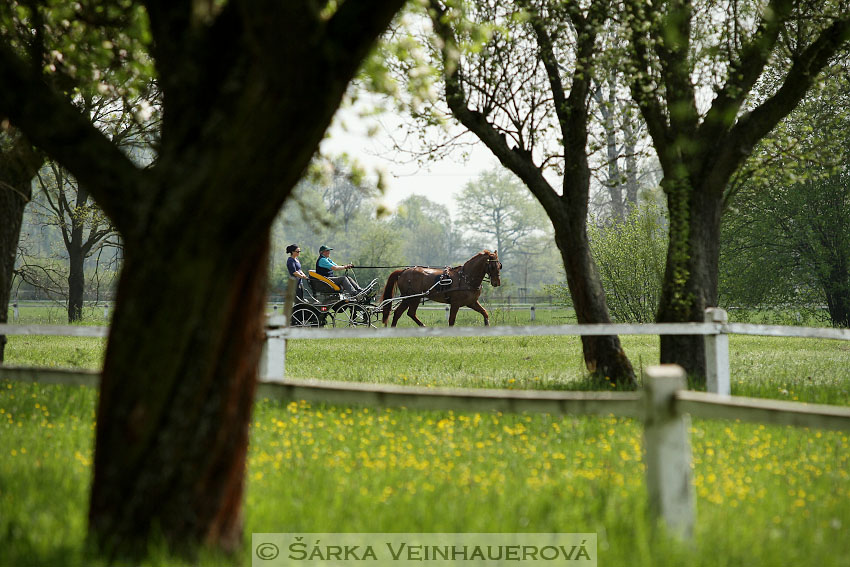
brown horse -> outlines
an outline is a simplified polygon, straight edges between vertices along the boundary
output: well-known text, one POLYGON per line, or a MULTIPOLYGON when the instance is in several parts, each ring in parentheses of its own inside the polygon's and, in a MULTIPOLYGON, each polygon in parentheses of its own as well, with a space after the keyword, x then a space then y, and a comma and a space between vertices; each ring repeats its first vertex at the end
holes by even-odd
POLYGON ((400 296, 416 296, 403 299, 395 311, 391 326, 395 327, 402 314, 407 311, 409 316, 420 326, 425 326, 415 315, 422 298, 450 305, 449 326, 453 326, 460 307, 467 306, 483 315, 485 325, 489 325, 489 315, 478 301, 482 290, 482 283, 485 276, 489 277, 491 285, 495 287, 500 286, 500 270, 502 265, 498 258, 497 251, 491 252, 485 249, 466 262, 463 266, 441 269, 421 267, 413 267, 394 271, 389 277, 382 298, 384 303, 382 323, 386 326, 389 318, 391 307, 394 287, 397 285, 400 296))

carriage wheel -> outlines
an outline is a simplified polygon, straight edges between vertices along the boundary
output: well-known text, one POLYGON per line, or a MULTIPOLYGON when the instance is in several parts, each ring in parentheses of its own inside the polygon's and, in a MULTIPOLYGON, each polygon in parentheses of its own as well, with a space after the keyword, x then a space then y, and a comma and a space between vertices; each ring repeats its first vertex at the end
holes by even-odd
POLYGON ((290 323, 292 327, 319 327, 322 323, 317 313, 311 308, 302 306, 300 307, 296 306, 293 310, 290 323))
POLYGON ((334 314, 334 326, 343 327, 374 326, 369 312, 365 307, 359 304, 349 303, 336 308, 334 314))

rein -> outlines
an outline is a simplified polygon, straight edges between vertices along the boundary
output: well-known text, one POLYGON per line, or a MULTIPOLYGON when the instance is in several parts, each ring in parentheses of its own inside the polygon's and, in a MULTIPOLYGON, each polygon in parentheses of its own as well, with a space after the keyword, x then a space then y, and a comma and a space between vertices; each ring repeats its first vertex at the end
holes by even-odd
POLYGON ((384 266, 367 266, 355 265, 354 268, 359 269, 383 269, 416 268, 416 267, 432 269, 443 269, 447 266, 435 266, 413 265, 384 266))

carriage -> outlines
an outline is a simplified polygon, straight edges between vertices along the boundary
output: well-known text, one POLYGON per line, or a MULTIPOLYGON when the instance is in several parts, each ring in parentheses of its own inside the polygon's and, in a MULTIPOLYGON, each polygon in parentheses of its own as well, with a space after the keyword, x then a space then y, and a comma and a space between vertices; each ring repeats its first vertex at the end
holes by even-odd
POLYGON ((486 277, 494 287, 500 286, 500 271, 502 266, 496 251, 483 250, 461 266, 440 268, 413 266, 398 270, 389 275, 380 303, 374 304, 378 279, 372 280, 368 286, 355 294, 348 293, 331 280, 311 270, 304 286, 305 300, 299 299, 294 305, 290 324, 294 327, 375 327, 378 320, 387 326, 391 310, 396 308, 392 322, 394 328, 404 312, 420 326, 425 326, 416 316, 418 305, 427 300, 445 303, 450 306, 449 325, 454 325, 457 312, 460 307, 467 306, 483 315, 485 325, 489 325, 489 314, 478 301, 481 292, 482 282, 486 277), (393 297, 395 287, 400 291, 400 296, 393 297))
POLYGON ((310 269, 308 279, 304 281, 304 299, 297 299, 293 307, 290 323, 292 327, 322 327, 326 326, 339 327, 375 326, 377 307, 371 303, 377 292, 378 279, 374 279, 361 291, 355 294, 347 292, 334 282, 310 269))

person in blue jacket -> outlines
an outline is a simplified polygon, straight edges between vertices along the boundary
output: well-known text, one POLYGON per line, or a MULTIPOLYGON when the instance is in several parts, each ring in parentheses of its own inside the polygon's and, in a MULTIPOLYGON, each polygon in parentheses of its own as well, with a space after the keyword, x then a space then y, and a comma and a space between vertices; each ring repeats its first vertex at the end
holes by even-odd
POLYGON ((353 268, 353 264, 339 265, 329 258, 332 248, 322 245, 319 249, 319 256, 316 263, 316 267, 315 271, 320 275, 326 277, 338 285, 344 290, 350 293, 355 294, 362 290, 353 279, 347 276, 334 276, 334 272, 338 271, 342 271, 353 268))
POLYGON ((303 301, 303 281, 309 277, 303 272, 300 261, 298 260, 301 250, 297 244, 292 244, 286 247, 286 252, 290 254, 290 256, 287 260, 287 267, 290 277, 297 280, 296 296, 303 301))

